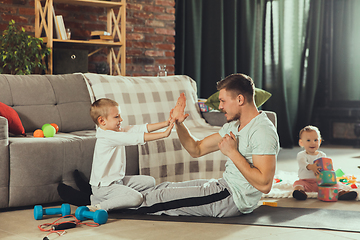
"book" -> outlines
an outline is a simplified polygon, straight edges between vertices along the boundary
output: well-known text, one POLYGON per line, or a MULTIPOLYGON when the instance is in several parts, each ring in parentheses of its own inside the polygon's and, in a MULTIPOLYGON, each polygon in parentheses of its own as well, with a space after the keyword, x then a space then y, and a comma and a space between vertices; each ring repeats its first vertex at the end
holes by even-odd
POLYGON ((93 35, 92 34, 91 39, 96 39, 109 40, 113 40, 113 37, 108 35, 93 35))
POLYGON ((54 24, 55 32, 56 33, 55 38, 60 39, 62 39, 60 32, 59 25, 56 17, 55 14, 54 7, 53 10, 53 19, 54 23, 52 24, 54 24))
POLYGON ((109 32, 105 31, 91 31, 91 32, 90 36, 101 35, 106 36, 110 36, 111 34, 109 32))
POLYGON ((58 15, 56 16, 57 20, 58 25, 59 23, 59 28, 62 41, 63 40, 67 40, 66 30, 65 28, 64 21, 62 15, 58 15))

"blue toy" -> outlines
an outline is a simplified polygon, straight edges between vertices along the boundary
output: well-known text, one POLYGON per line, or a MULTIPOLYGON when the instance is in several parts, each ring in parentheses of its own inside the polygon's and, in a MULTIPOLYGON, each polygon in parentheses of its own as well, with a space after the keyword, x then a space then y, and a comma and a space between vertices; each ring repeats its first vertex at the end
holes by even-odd
POLYGON ((75 217, 79 220, 82 221, 88 219, 93 219, 94 222, 99 224, 103 224, 107 222, 108 216, 108 215, 107 211, 101 209, 94 212, 89 211, 89 208, 85 206, 78 207, 75 213, 75 217))

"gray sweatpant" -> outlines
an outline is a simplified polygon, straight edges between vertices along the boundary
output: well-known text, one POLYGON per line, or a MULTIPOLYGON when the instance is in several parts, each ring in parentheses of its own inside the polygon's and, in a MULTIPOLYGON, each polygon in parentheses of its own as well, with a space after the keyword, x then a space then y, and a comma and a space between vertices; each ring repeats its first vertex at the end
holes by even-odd
POLYGON ((130 208, 136 207, 140 206, 143 201, 143 192, 155 186, 155 180, 152 176, 138 175, 133 176, 125 176, 121 181, 115 182, 108 186, 92 186, 92 193, 94 193, 90 196, 91 204, 93 205, 100 204, 101 208, 107 211, 115 209, 130 208))
POLYGON ((158 215, 163 214, 174 216, 184 215, 193 216, 229 217, 241 215, 241 214, 234 202, 228 186, 225 180, 221 178, 217 180, 213 179, 209 180, 194 180, 182 182, 165 182, 158 185, 144 194, 144 200, 142 205, 135 212, 143 214, 154 214, 158 215))

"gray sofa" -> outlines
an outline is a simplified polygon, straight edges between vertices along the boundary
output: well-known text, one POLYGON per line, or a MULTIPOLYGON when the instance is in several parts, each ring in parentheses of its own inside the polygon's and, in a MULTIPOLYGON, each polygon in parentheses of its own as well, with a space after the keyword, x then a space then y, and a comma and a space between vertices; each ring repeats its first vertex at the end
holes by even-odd
MULTIPOLYGON (((14 136, 8 133, 8 122, 6 118, 0 116, 0 209, 57 202, 61 200, 57 192, 58 183, 63 182, 76 188, 72 173, 76 169, 84 173, 85 177, 89 178, 92 162, 93 151, 95 143, 95 125, 90 118, 89 111, 91 100, 91 88, 83 74, 67 74, 63 75, 28 75, 24 76, 12 75, 0 75, 0 102, 12 107, 18 114, 28 136, 14 136), (59 127, 59 131, 54 137, 46 138, 35 138, 31 135, 36 129, 40 129, 44 123, 56 123, 59 127)), ((127 164, 127 174, 139 174, 139 164, 138 160, 139 150, 137 146, 126 147, 127 159, 131 159, 127 164)), ((275 113, 268 113, 272 120, 276 122, 275 113)), ((218 121, 216 124, 221 125, 218 121)))

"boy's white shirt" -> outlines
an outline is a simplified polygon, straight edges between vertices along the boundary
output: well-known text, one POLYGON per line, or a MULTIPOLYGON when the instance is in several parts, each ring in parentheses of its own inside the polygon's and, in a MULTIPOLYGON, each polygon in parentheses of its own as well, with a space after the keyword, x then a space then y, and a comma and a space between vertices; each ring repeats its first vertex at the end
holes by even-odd
POLYGON ((125 146, 144 144, 144 133, 148 132, 147 129, 147 123, 142 125, 136 125, 123 129, 119 132, 108 130, 104 130, 98 127, 96 131, 96 142, 94 150, 93 160, 90 181, 90 185, 95 186, 108 186, 112 183, 123 179, 125 175, 126 165, 126 159, 125 146))

